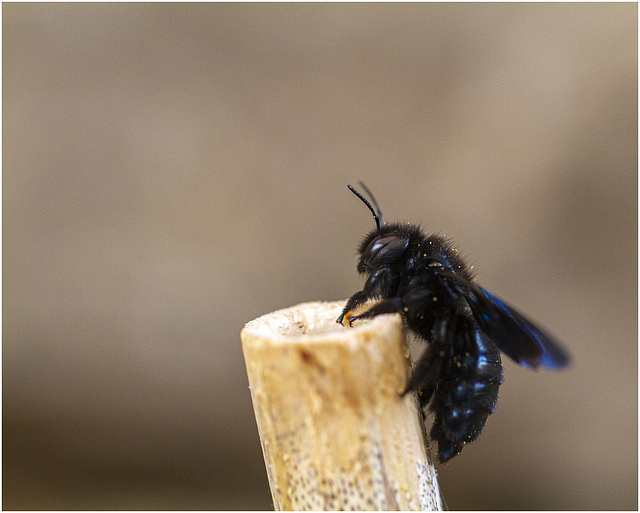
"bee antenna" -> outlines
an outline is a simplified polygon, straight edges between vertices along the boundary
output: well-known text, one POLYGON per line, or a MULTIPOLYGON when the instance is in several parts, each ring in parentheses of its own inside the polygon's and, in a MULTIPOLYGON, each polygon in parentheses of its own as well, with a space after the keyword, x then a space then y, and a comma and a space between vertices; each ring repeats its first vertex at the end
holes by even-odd
POLYGON ((381 219, 382 215, 376 200, 372 193, 366 186, 363 182, 359 181, 359 184, 365 191, 370 197, 372 201, 375 206, 375 210, 369 201, 351 185, 348 185, 348 187, 369 209, 373 215, 378 231, 382 230, 381 229, 381 219))
POLYGON ((364 182, 360 181, 359 180, 359 184, 364 190, 368 195, 372 203, 381 222, 382 214, 379 206, 376 200, 376 199, 371 191, 366 185, 364 182))

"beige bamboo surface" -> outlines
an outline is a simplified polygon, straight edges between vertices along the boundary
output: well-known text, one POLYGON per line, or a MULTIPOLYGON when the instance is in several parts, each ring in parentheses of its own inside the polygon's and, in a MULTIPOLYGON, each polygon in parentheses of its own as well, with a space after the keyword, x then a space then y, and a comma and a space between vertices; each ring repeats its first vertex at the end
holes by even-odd
POLYGON ((409 354, 400 315, 383 315, 349 329, 335 323, 345 301, 306 303, 271 313, 247 323, 241 335, 253 405, 275 509, 281 510, 442 510, 435 471, 425 450, 424 433, 416 399, 413 394, 400 397, 409 373, 409 354))

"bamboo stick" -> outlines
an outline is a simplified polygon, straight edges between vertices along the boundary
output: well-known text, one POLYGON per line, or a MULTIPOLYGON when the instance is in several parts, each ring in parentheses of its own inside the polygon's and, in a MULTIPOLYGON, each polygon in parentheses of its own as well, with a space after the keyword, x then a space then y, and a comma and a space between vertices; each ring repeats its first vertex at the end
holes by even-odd
POLYGON ((253 404, 274 504, 276 510, 442 510, 435 471, 425 449, 425 437, 418 404, 414 394, 400 397, 407 380, 409 352, 405 339, 401 317, 397 314, 379 316, 352 329, 339 325, 335 321, 345 303, 341 301, 329 303, 307 303, 268 314, 246 324, 241 336, 253 404))

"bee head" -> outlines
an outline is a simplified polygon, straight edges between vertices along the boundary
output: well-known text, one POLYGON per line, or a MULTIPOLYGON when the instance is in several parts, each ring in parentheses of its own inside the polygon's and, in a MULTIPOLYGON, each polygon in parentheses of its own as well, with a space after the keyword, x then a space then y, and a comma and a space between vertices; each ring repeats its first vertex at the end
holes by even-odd
POLYGON ((382 226, 382 215, 378 204, 373 195, 363 182, 358 182, 371 199, 371 203, 353 187, 349 184, 348 187, 369 209, 373 215, 376 225, 376 229, 369 233, 362 243, 360 250, 361 257, 358 266, 359 273, 364 274, 369 274, 374 270, 383 267, 387 267, 397 263, 407 247, 410 239, 407 235, 397 231, 395 225, 389 226, 382 226))

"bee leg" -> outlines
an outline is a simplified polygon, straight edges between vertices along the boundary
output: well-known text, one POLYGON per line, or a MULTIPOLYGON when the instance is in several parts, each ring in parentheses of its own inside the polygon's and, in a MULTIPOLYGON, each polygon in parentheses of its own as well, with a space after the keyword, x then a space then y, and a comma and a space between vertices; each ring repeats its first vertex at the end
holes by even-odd
POLYGON ((401 297, 396 297, 394 298, 384 299, 374 305, 366 311, 358 315, 349 317, 349 322, 351 325, 352 321, 372 318, 378 315, 390 313, 397 313, 403 311, 403 301, 401 297))
POLYGON ((451 335, 448 329, 450 323, 446 316, 435 321, 434 329, 429 343, 413 369, 409 381, 405 390, 403 396, 413 391, 419 391, 423 393, 420 397, 421 406, 424 406, 431 401, 437 385, 441 378, 441 362, 444 356, 441 352, 445 348, 450 346, 451 342, 451 335))
POLYGON ((440 372, 439 366, 435 364, 438 355, 434 350, 434 344, 427 347, 411 373, 411 376, 404 391, 401 395, 403 396, 414 391, 420 391, 423 393, 421 397, 421 402, 427 403, 431 400, 440 372))
POLYGON ((345 316, 351 311, 355 309, 359 306, 363 304, 367 301, 367 296, 364 290, 361 290, 352 295, 347 301, 340 316, 338 318, 336 322, 339 324, 342 324, 345 316))

